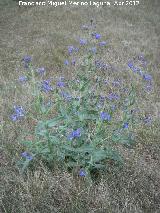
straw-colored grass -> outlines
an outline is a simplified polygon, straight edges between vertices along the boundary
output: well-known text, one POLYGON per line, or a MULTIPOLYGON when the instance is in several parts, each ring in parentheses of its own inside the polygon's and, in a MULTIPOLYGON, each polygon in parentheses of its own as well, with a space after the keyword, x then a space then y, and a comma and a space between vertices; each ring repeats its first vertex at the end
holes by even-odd
MULTIPOLYGON (((51 213, 55 212, 74 213, 94 213, 116 213, 120 212, 125 213, 160 213, 160 128, 159 124, 160 114, 160 101, 159 97, 160 91, 160 23, 160 4, 159 0, 150 0, 140 1, 140 5, 136 7, 105 7, 101 8, 87 7, 32 7, 19 7, 17 1, 9 0, 1 0, 0 5, 0 87, 1 91, 0 108, 0 127, 2 144, 0 161, 1 165, 1 212, 10 213, 51 213), (18 86, 15 87, 18 76, 24 72, 20 62, 23 56, 28 54, 33 57, 34 65, 37 67, 45 66, 47 70, 47 77, 59 76, 63 73, 67 78, 75 71, 71 70, 65 73, 62 69, 63 62, 67 55, 66 49, 68 45, 74 44, 76 39, 83 35, 80 26, 90 21, 92 18, 96 24, 97 29, 103 36, 104 40, 108 40, 109 46, 107 53, 101 57, 121 70, 126 70, 128 60, 142 53, 144 54, 149 63, 147 71, 153 76, 154 82, 154 93, 151 100, 142 100, 142 105, 148 112, 152 113, 154 120, 152 127, 145 127, 138 130, 136 147, 130 150, 120 147, 121 152, 126 160, 123 169, 105 174, 97 185, 87 186, 84 180, 74 179, 68 172, 58 170, 50 171, 40 162, 33 172, 29 171, 26 176, 21 175, 16 167, 16 163, 21 149, 20 140, 21 132, 17 125, 12 124, 8 118, 14 103, 24 105, 31 102, 30 95, 30 87, 22 91, 22 87, 18 86)), ((33 125, 25 121, 23 125, 28 128, 32 129, 33 125)))

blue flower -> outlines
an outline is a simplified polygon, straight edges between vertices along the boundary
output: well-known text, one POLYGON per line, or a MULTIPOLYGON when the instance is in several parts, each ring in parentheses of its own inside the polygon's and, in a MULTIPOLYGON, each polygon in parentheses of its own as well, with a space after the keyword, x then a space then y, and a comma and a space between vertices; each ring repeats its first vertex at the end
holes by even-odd
POLYGON ((76 83, 80 83, 80 80, 76 79, 75 81, 76 83))
POLYGON ((72 54, 75 49, 74 46, 68 46, 68 53, 71 54, 72 54))
POLYGON ((132 62, 130 60, 128 63, 128 67, 132 69, 134 66, 132 62))
POLYGON ((25 112, 23 108, 21 107, 23 106, 14 106, 15 113, 19 116, 24 116, 25 114, 25 112))
POLYGON ((80 128, 78 129, 73 131, 69 134, 68 139, 69 140, 73 140, 75 138, 79 138, 81 135, 81 129, 80 128))
POLYGON ((99 41, 99 46, 106 46, 107 42, 103 41, 101 41, 100 43, 99 41))
POLYGON ((118 95, 114 93, 110 93, 108 96, 108 99, 112 101, 113 100, 119 100, 120 99, 120 95, 119 97, 118 95))
POLYGON ((68 52, 70 56, 73 52, 78 52, 79 49, 76 47, 72 46, 68 46, 68 52))
POLYGON ((148 75, 144 75, 142 70, 139 68, 134 66, 132 62, 130 62, 132 61, 128 62, 128 65, 131 70, 135 73, 137 73, 141 76, 146 80, 148 80, 148 75))
POLYGON ((95 33, 94 36, 97 40, 101 38, 101 35, 97 33, 95 33))
POLYGON ((112 112, 113 111, 116 109, 116 105, 112 105, 111 108, 112 112))
POLYGON ((61 91, 63 92, 60 93, 63 98, 67 101, 71 101, 72 97, 68 92, 61 91))
POLYGON ((143 77, 143 79, 147 81, 151 81, 152 80, 152 76, 148 74, 144 74, 143 77))
POLYGON ((111 115, 106 112, 101 112, 100 115, 101 120, 104 121, 105 120, 110 121, 111 119, 111 115))
POLYGON ((95 63, 96 68, 105 70, 106 68, 107 70, 108 65, 106 64, 102 61, 96 60, 95 63))
POLYGON ((149 116, 146 116, 144 119, 144 123, 147 124, 151 124, 152 120, 153 119, 149 116))
POLYGON ((38 74, 43 75, 46 71, 44 67, 40 67, 42 68, 38 68, 37 71, 38 74))
POLYGON ((71 63, 74 67, 76 63, 76 60, 74 59, 72 59, 71 63))
POLYGON ((100 98, 99 101, 97 105, 97 108, 102 108, 104 106, 105 96, 101 96, 100 94, 100 98))
POLYGON ((96 47, 92 47, 90 50, 91 52, 95 54, 97 52, 97 48, 96 47))
POLYGON ((153 88, 152 84, 149 84, 145 86, 145 91, 147 92, 151 92, 153 88))
POLYGON ((143 77, 143 71, 140 69, 139 68, 138 74, 143 77))
POLYGON ((141 61, 142 65, 145 66, 147 65, 147 62, 144 56, 145 55, 139 55, 138 58, 139 61, 141 61))
POLYGON ((139 55, 138 58, 138 60, 142 61, 145 60, 144 55, 139 55))
POLYGON ((129 93, 129 89, 128 88, 124 88, 121 90, 125 93, 129 93))
POLYGON ((113 81, 112 84, 114 86, 120 86, 120 82, 118 81, 113 81))
POLYGON ((64 65, 69 65, 69 61, 67 60, 65 60, 64 63, 64 65))
POLYGON ((29 79, 25 76, 20 76, 19 78, 19 82, 24 83, 29 79))
POLYGON ((75 47, 74 50, 76 52, 80 51, 79 50, 79 48, 75 47))
POLYGON ((18 116, 16 114, 12 114, 10 117, 12 121, 17 121, 18 120, 18 116))
POLYGON ((134 72, 136 72, 140 74, 142 71, 139 69, 141 68, 135 67, 131 70, 134 72))
POLYGON ((21 60, 24 62, 24 68, 27 68, 25 69, 29 68, 29 66, 31 62, 32 59, 31 56, 23 56, 25 57, 21 60))
POLYGON ((80 41, 80 45, 86 45, 87 44, 87 40, 85 39, 80 39, 79 43, 80 41))
POLYGON ((78 101, 80 101, 81 97, 79 96, 77 96, 76 99, 78 101))
POLYGON ((24 63, 24 68, 27 69, 29 68, 29 64, 28 63, 24 63))
POLYGON ((58 83, 57 81, 57 86, 61 88, 64 87, 65 87, 65 83, 61 81, 59 81, 58 83))
POLYGON ((14 115, 13 113, 10 117, 12 121, 16 121, 24 117, 25 115, 25 110, 21 107, 23 106, 14 106, 14 115))
POLYGON ((25 158, 30 161, 34 158, 27 152, 23 152, 22 154, 21 152, 21 156, 25 158))
POLYGON ((123 124, 123 128, 126 129, 129 127, 129 123, 127 122, 123 124))
POLYGON ((27 56, 23 56, 25 57, 21 60, 24 61, 26 63, 30 63, 32 59, 31 56, 25 55, 27 56))
POLYGON ((59 79, 61 81, 62 81, 66 78, 64 76, 60 76, 59 79))
POLYGON ((95 64, 97 68, 101 68, 101 64, 102 62, 98 60, 97 61, 96 59, 95 64))
POLYGON ((102 99, 100 99, 97 105, 97 106, 99 109, 104 107, 104 100, 102 99))
POLYGON ((86 173, 84 169, 80 169, 79 174, 79 176, 84 177, 86 176, 86 173))
POLYGON ((46 93, 53 90, 53 89, 50 84, 50 80, 44 80, 42 83, 41 87, 42 91, 44 91, 46 93))
POLYGON ((100 98, 101 100, 105 100, 106 97, 102 95, 100 95, 100 98))
POLYGON ((108 80, 104 80, 104 84, 108 85, 107 84, 110 82, 108 80))

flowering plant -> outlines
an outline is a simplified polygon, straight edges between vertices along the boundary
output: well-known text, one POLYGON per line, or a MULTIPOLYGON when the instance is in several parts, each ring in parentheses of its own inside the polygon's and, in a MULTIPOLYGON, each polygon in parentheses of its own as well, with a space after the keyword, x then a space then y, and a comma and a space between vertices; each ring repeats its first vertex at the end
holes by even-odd
MULTIPOLYGON (((45 161, 51 167, 57 163, 70 169, 74 169, 79 168, 79 175, 82 176, 90 175, 95 170, 99 171, 107 168, 114 163, 116 165, 121 165, 123 161, 115 146, 121 144, 130 147, 134 144, 134 128, 138 121, 138 116, 134 113, 134 109, 137 108, 136 93, 134 82, 128 85, 121 79, 112 79, 114 78, 104 79, 103 73, 104 69, 101 70, 99 66, 97 68, 97 49, 107 46, 107 42, 101 40, 102 36, 97 33, 91 33, 90 44, 87 38, 79 39, 80 47, 68 46, 68 52, 70 59, 65 59, 64 66, 72 66, 73 56, 74 54, 74 66, 76 65, 76 70, 74 76, 69 80, 62 77, 52 86, 52 80, 43 80, 40 84, 35 81, 35 75, 31 65, 31 58, 28 56, 23 59, 26 67, 30 67, 32 71, 31 79, 33 79, 34 89, 39 92, 34 92, 37 113, 40 113, 41 120, 38 121, 35 130, 35 141, 30 141, 26 140, 22 142, 27 148, 28 152, 24 152, 22 156, 27 162, 39 158, 45 161), (85 53, 81 64, 76 64, 75 55, 81 51, 85 53), (47 94, 49 94, 54 103, 50 107, 44 105, 44 101, 47 94), (50 109, 56 113, 50 115, 50 109), (96 47, 91 46, 93 42, 96 47)), ((24 111, 20 108, 15 108, 16 114, 12 115, 12 120, 16 120, 20 117, 24 117, 24 111)), ((143 75, 144 80, 151 81, 150 75, 143 75)), ((37 71, 42 75, 46 72, 44 68, 41 68, 37 71)), ((128 65, 132 70, 134 65, 130 62, 128 65)), ((105 70, 112 67, 105 64, 105 70)), ((25 169, 27 164, 24 163, 23 171, 25 169)), ((113 73, 108 70, 108 76, 113 73)))

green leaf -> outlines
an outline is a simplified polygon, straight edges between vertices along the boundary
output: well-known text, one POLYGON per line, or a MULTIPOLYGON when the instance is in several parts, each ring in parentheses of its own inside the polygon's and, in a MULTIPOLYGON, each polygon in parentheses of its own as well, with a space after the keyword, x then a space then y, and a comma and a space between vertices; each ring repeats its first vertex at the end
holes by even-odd
POLYGON ((119 134, 120 135, 116 134, 113 134, 112 136, 112 140, 113 142, 117 142, 120 141, 122 136, 119 134))
POLYGON ((78 118, 79 116, 80 121, 87 120, 96 120, 96 118, 97 118, 95 114, 89 113, 85 111, 80 112, 78 114, 78 118))
POLYGON ((76 152, 76 149, 67 145, 63 145, 62 147, 65 151, 76 152))
POLYGON ((67 117, 67 113, 65 109, 63 108, 61 104, 60 103, 59 108, 61 114, 64 118, 67 117))
POLYGON ((105 151, 106 150, 95 150, 93 153, 92 157, 92 161, 94 162, 98 162, 102 160, 106 159, 107 155, 105 151))
POLYGON ((44 121, 40 121, 37 125, 35 129, 35 133, 38 135, 44 136, 46 134, 45 130, 46 132, 46 125, 44 121))
POLYGON ((37 132, 37 135, 44 136, 46 136, 48 131, 46 130, 39 130, 41 131, 37 132))
POLYGON ((51 143, 56 145, 57 144, 60 142, 60 139, 55 136, 50 136, 49 139, 50 137, 50 141, 51 143))
POLYGON ((70 167, 74 167, 77 166, 77 162, 71 161, 69 162, 68 163, 67 161, 66 166, 70 167))
POLYGON ((57 125, 58 123, 64 119, 64 117, 62 116, 58 116, 60 117, 57 117, 53 119, 48 120, 46 121, 46 125, 49 127, 53 127, 57 125))
POLYGON ((77 148, 71 147, 67 145, 63 145, 62 147, 66 150, 71 152, 80 153, 84 153, 88 152, 89 153, 94 151, 94 148, 93 147, 85 146, 80 147, 82 148, 77 148))
POLYGON ((25 141, 27 140, 23 141, 21 142, 23 146, 24 145, 28 146, 28 147, 33 145, 33 142, 31 141, 25 141))
POLYGON ((26 159, 23 164, 21 171, 23 174, 25 170, 26 170, 30 163, 30 160, 26 159))
POLYGON ((48 113, 50 110, 50 108, 45 106, 46 105, 42 105, 41 104, 40 109, 43 114, 48 114, 48 113))
POLYGON ((103 169, 107 166, 99 163, 98 165, 97 163, 93 165, 94 168, 99 169, 103 169))
POLYGON ((41 154, 46 154, 50 153, 50 152, 49 148, 45 148, 43 149, 38 153, 41 154))

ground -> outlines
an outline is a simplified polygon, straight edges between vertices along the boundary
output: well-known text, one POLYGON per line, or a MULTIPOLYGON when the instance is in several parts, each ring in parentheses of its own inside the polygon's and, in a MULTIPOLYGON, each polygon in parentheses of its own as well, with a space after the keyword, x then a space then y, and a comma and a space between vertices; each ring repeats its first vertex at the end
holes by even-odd
POLYGON ((160 65, 159 61, 160 55, 160 2, 155 0, 150 0, 140 1, 140 5, 133 7, 124 6, 95 8, 96 7, 78 7, 74 6, 62 7, 19 7, 17 1, 7 0, 1 0, 0 5, 0 84, 1 91, 0 108, 1 113, 0 117, 1 127, 1 158, 0 156, 2 182, 1 183, 1 204, 2 212, 12 213, 19 213, 64 212, 68 213, 77 212, 93 212, 102 213, 106 212, 147 213, 156 213, 160 212, 160 129, 159 123, 160 115, 160 101, 159 97, 160 91, 160 65), (19 137, 21 132, 16 125, 12 124, 9 119, 9 114, 12 107, 15 103, 26 105, 30 98, 30 94, 29 90, 24 94, 19 86, 15 86, 16 80, 23 71, 21 65, 21 60, 24 55, 32 55, 35 66, 45 66, 49 76, 54 76, 63 74, 69 78, 70 72, 64 73, 62 70, 62 65, 67 55, 65 50, 68 45, 74 44, 76 39, 82 36, 81 25, 89 22, 92 18, 98 30, 109 43, 110 47, 105 55, 102 56, 103 60, 113 63, 116 68, 123 70, 127 69, 126 64, 127 61, 142 53, 146 57, 149 64, 147 70, 153 76, 154 82, 154 93, 151 100, 142 100, 142 104, 150 114, 151 113, 154 119, 152 126, 147 126, 137 132, 137 139, 135 148, 129 150, 125 148, 119 147, 125 159, 125 166, 119 171, 105 174, 98 185, 86 186, 83 180, 77 180, 65 171, 50 171, 40 162, 34 172, 28 171, 26 176, 20 175, 15 163, 18 157, 19 151, 21 147, 19 143, 19 137))

